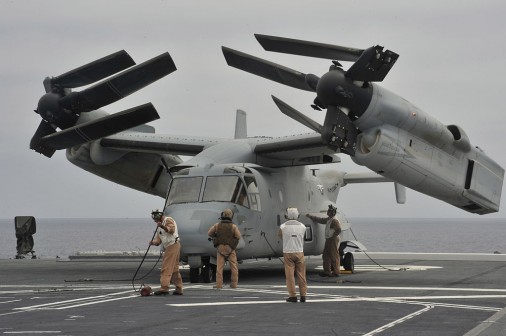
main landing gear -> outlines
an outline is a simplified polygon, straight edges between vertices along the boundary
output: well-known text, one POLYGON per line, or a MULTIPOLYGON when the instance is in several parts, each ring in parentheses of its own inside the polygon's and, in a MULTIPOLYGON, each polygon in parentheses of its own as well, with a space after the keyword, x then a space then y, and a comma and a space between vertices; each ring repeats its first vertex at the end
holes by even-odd
POLYGON ((355 267, 354 261, 354 257, 352 253, 348 252, 344 253, 345 248, 349 246, 348 243, 350 242, 342 242, 339 247, 340 263, 344 269, 346 271, 350 271, 348 272, 354 273, 354 265, 355 267))
POLYGON ((210 264, 210 258, 202 258, 202 267, 192 267, 190 264, 190 283, 210 283, 216 281, 216 265, 210 264))

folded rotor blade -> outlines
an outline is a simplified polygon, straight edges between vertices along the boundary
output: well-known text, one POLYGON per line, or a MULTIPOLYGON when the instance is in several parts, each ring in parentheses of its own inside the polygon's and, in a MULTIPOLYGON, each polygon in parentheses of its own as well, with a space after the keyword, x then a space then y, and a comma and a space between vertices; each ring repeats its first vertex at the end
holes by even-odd
POLYGON ((239 69, 265 78, 285 85, 303 90, 314 92, 316 89, 317 77, 311 74, 305 74, 278 64, 261 59, 248 54, 237 51, 226 47, 222 47, 222 50, 228 65, 239 69))
POLYGON ((360 56, 364 50, 339 46, 335 45, 314 42, 280 37, 257 34, 255 34, 255 37, 265 50, 269 51, 313 57, 335 60, 346 61, 356 61, 360 56))
POLYGON ((395 63, 399 56, 399 55, 389 50, 383 51, 383 47, 379 46, 376 46, 366 49, 357 61, 350 67, 346 73, 346 77, 357 81, 378 82, 382 82, 395 63))
POLYGON ((88 85, 135 65, 135 62, 126 51, 122 50, 70 71, 56 77, 52 78, 51 83, 54 85, 65 88, 73 88, 88 85))
POLYGON ((271 96, 275 103, 281 111, 284 114, 295 120, 316 132, 321 133, 322 129, 322 125, 304 115, 273 95, 271 96))
POLYGON ((41 143, 44 147, 48 147, 56 150, 61 149, 68 148, 103 138, 148 122, 158 119, 159 115, 151 102, 143 105, 136 107, 111 115, 71 127, 55 134, 49 135, 41 139, 41 143))
POLYGON ((54 133, 57 131, 47 122, 42 119, 39 125, 30 142, 30 149, 32 149, 39 153, 40 153, 48 157, 50 157, 54 154, 55 150, 51 148, 46 147, 41 144, 41 139, 46 136, 54 133))
POLYGON ((94 110, 117 101, 169 74, 177 69, 171 57, 168 53, 164 53, 156 57, 143 63, 129 69, 113 77, 80 92, 73 92, 60 100, 61 106, 73 111, 84 112, 94 110))

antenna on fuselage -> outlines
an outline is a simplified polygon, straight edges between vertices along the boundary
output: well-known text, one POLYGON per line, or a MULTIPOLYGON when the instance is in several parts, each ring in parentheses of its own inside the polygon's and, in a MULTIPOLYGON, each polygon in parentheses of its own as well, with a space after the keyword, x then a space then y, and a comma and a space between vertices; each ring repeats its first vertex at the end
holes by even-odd
POLYGON ((242 110, 238 109, 236 112, 235 134, 234 138, 237 139, 246 139, 247 137, 247 119, 246 112, 242 110))

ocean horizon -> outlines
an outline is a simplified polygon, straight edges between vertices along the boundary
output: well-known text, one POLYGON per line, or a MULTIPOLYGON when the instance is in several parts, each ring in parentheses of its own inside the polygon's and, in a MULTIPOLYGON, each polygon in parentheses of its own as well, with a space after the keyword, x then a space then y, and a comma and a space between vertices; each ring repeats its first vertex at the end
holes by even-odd
MULTIPOLYGON (((364 244, 369 252, 406 252, 445 253, 506 253, 506 219, 499 218, 365 218, 348 218, 351 224, 351 229, 357 240, 364 244)), ((47 259, 68 257, 82 251, 136 251, 143 254, 146 250, 155 228, 151 218, 36 218, 36 232, 33 236, 35 254, 37 258, 47 259)), ((14 259, 16 254, 16 243, 14 218, 0 219, 0 259, 14 259)))

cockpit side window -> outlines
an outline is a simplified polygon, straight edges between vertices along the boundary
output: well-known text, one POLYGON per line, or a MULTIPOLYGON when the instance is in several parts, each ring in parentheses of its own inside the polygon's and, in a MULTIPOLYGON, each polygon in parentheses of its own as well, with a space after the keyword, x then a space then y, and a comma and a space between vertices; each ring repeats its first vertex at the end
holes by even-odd
POLYGON ((202 183, 203 177, 200 176, 196 177, 190 177, 174 178, 171 185, 167 200, 167 205, 183 203, 198 202, 202 183))
POLYGON ((260 198, 259 190, 255 178, 252 176, 245 176, 244 178, 247 188, 247 193, 249 194, 250 200, 250 207, 252 210, 261 211, 260 198))

